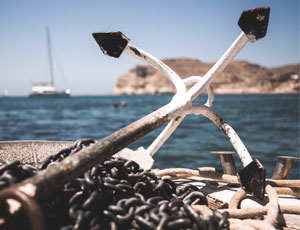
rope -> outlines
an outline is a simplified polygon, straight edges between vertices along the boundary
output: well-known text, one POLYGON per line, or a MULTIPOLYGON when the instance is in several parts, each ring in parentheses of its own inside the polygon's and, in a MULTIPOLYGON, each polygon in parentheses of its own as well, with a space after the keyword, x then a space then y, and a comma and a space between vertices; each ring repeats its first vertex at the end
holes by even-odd
POLYGON ((247 230, 276 230, 273 226, 268 223, 263 221, 247 219, 248 220, 230 219, 229 220, 230 230, 242 230, 240 229, 247 230))
POLYGON ((300 196, 300 188, 298 187, 273 187, 273 189, 278 193, 276 194, 285 195, 300 196))
MULTIPOLYGON (((238 229, 244 229, 244 225, 248 226, 253 229, 261 230, 268 229, 272 230, 273 229, 275 230, 274 225, 276 221, 278 214, 279 211, 277 194, 275 190, 269 185, 266 186, 266 191, 269 197, 269 202, 267 206, 259 208, 260 213, 265 211, 266 208, 267 210, 267 215, 264 220, 254 220, 250 219, 240 220, 235 220, 237 219, 230 220, 230 228, 231 230, 238 229)), ((240 202, 246 197, 246 193, 241 190, 243 189, 239 189, 232 198, 230 202, 228 213, 231 218, 231 210, 237 210, 237 207, 240 202)), ((247 211, 243 209, 240 211, 244 212, 247 211)))
POLYGON ((266 191, 269 197, 269 202, 267 215, 265 219, 265 221, 269 223, 274 225, 276 221, 278 214, 279 211, 278 198, 276 191, 273 189, 271 185, 267 185, 266 187, 266 191))
POLYGON ((167 169, 156 171, 154 171, 157 176, 164 177, 170 177, 167 179, 180 179, 188 177, 197 176, 199 176, 199 174, 197 170, 193 170, 184 168, 176 168, 172 169, 167 169))
POLYGON ((233 196, 229 204, 229 209, 237 209, 238 207, 238 206, 242 200, 246 197, 246 193, 244 189, 240 188, 238 190, 233 196))
POLYGON ((278 215, 279 209, 277 194, 275 190, 272 186, 268 185, 266 187, 266 191, 269 197, 269 202, 268 206, 261 207, 257 208, 252 208, 243 209, 239 211, 237 211, 237 207, 240 202, 246 197, 246 192, 242 189, 240 188, 234 195, 231 200, 229 205, 229 209, 226 210, 229 214, 230 217, 244 218, 248 218, 256 216, 263 215, 267 214, 265 221, 271 224, 275 224, 278 215))
MULTIPOLYGON (((274 225, 275 224, 279 213, 292 214, 300 214, 300 207, 290 205, 278 204, 278 194, 299 196, 300 192, 300 180, 276 180, 268 179, 266 182, 266 192, 269 198, 269 202, 266 206, 258 207, 249 207, 241 209, 237 209, 242 200, 246 197, 246 192, 241 188, 234 194, 230 202, 228 209, 219 209, 217 210, 223 213, 228 212, 229 216, 230 230, 244 229, 245 230, 262 230, 266 229, 271 230, 275 230, 274 225), (266 215, 265 220, 254 220, 249 218, 257 217, 266 215), (282 186, 288 186, 286 187, 280 187, 282 186)), ((182 168, 176 168, 172 169, 156 170, 155 175, 175 180, 176 179, 184 179, 190 177, 200 177, 217 180, 227 183, 238 183, 237 176, 227 175, 214 168, 199 168, 198 170, 194 170, 182 168)), ((198 209, 194 205, 193 208, 198 209)))
MULTIPOLYGON (((262 206, 264 207, 247 207, 247 209, 221 209, 218 211, 223 212, 228 212, 230 217, 233 218, 243 219, 247 219, 256 217, 266 215, 268 210, 266 206, 262 206)), ((287 214, 300 214, 300 207, 296 206, 289 205, 285 205, 279 204, 279 209, 280 213, 287 214)))
MULTIPOLYGON (((183 168, 178 168, 159 170, 155 171, 156 175, 170 179, 181 179, 194 176, 212 179, 217 180, 221 182, 228 183, 239 183, 237 176, 235 176, 224 174, 221 171, 214 168, 202 167, 204 168, 198 168, 198 170, 195 170, 183 168)), ((265 184, 275 187, 276 192, 281 195, 285 195, 300 196, 300 180, 279 180, 267 179, 265 184)))
POLYGON ((300 180, 277 180, 269 179, 265 181, 273 187, 300 187, 300 180))

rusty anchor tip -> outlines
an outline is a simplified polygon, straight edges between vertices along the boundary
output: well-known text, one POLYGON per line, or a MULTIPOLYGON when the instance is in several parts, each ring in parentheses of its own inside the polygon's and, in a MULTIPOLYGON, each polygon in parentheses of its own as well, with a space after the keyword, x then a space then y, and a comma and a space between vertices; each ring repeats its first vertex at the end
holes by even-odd
POLYGON ((256 8, 245 10, 243 11, 238 22, 239 27, 241 28, 243 32, 247 35, 248 39, 252 42, 254 42, 262 38, 266 35, 268 24, 270 11, 270 7, 258 7, 260 8, 256 8))
POLYGON ((243 189, 248 193, 252 194, 256 197, 262 200, 264 197, 265 189, 266 171, 262 164, 256 159, 253 160, 253 161, 238 172, 238 178, 243 189))
POLYGON ((92 33, 93 36, 99 46, 104 54, 112 57, 119 58, 122 53, 126 47, 130 39, 123 34, 122 32, 118 31, 113 31, 109 32, 98 32, 92 33))

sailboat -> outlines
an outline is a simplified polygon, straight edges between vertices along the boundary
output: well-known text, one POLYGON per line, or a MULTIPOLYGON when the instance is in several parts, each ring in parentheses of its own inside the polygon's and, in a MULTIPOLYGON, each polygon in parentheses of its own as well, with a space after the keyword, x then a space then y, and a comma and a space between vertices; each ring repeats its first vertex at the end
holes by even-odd
POLYGON ((28 96, 31 98, 41 98, 48 97, 63 98, 70 97, 71 93, 70 89, 62 90, 56 90, 54 84, 54 75, 53 71, 52 58, 51 45, 49 28, 47 26, 46 29, 47 42, 48 50, 49 63, 50 73, 50 78, 51 76, 50 82, 39 82, 33 83, 32 91, 30 95, 28 96))
POLYGON ((4 90, 3 97, 8 97, 9 96, 8 89, 5 88, 4 90))

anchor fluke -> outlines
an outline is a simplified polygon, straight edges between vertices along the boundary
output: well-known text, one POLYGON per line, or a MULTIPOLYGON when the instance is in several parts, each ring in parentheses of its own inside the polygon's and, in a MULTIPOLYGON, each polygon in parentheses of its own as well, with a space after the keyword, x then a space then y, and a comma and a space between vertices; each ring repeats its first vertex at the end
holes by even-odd
POLYGON ((238 173, 238 178, 241 184, 241 185, 245 191, 252 194, 258 198, 262 200, 264 198, 265 188, 266 171, 262 164, 256 159, 254 159, 251 163, 241 169, 238 173))
POLYGON ((111 32, 97 32, 93 33, 93 36, 96 41, 104 54, 110 56, 117 58, 120 57, 120 56, 126 47, 130 39, 123 34, 122 32, 118 31, 113 31, 111 32))
POLYGON ((251 42, 254 42, 264 37, 266 33, 268 25, 270 11, 270 7, 261 7, 257 8, 254 8, 246 10, 243 11, 238 22, 239 27, 241 28, 251 42))

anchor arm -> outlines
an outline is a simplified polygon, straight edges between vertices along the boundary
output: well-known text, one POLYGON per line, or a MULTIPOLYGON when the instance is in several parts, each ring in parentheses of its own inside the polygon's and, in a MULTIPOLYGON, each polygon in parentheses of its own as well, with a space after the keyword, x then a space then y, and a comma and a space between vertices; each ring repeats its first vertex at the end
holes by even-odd
POLYGON ((265 187, 266 171, 260 162, 256 159, 253 160, 245 145, 243 143, 235 131, 220 115, 215 112, 210 108, 203 105, 193 105, 189 113, 197 114, 201 114, 207 117, 219 127, 224 133, 228 138, 235 149, 244 167, 238 172, 238 177, 241 184, 243 188, 246 192, 254 194, 257 198, 264 199, 265 187))
POLYGON ((185 85, 180 77, 171 68, 161 61, 148 53, 137 47, 129 43, 130 39, 121 32, 119 31, 114 31, 110 32, 96 32, 92 34, 104 54, 109 56, 118 58, 124 52, 141 60, 152 66, 160 72, 172 82, 176 89, 176 94, 175 96, 179 95, 183 96, 186 92, 186 88, 185 85))

